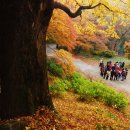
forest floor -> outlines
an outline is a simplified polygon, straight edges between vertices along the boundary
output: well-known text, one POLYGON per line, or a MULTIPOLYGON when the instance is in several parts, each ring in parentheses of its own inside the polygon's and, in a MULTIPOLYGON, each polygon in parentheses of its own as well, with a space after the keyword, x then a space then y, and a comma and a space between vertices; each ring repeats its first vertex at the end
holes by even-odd
MULTIPOLYGON (((130 130, 130 105, 124 110, 120 111, 111 107, 107 106, 102 102, 96 100, 83 102, 84 101, 79 100, 79 96, 72 91, 68 91, 64 95, 52 98, 55 108, 58 113, 55 113, 47 108, 44 107, 39 109, 33 116, 23 117, 19 118, 15 120, 16 122, 25 121, 29 122, 29 125, 24 129, 27 130, 130 130)), ((7 120, 7 125, 10 125, 7 120)), ((4 130, 2 129, 0 129, 0 130, 4 130)))
POLYGON ((53 102, 57 110, 62 118, 61 119, 62 125, 64 126, 63 130, 130 130, 130 114, 128 114, 130 109, 129 107, 125 112, 121 112, 105 105, 101 102, 96 101, 90 102, 82 102, 78 100, 78 95, 77 95, 72 92, 68 92, 64 95, 65 96, 61 98, 55 97, 57 98, 53 98, 53 102))

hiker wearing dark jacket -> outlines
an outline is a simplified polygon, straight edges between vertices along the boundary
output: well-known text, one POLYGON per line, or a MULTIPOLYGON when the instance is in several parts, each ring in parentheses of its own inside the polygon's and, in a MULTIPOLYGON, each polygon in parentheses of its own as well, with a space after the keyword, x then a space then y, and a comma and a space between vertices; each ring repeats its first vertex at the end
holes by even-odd
POLYGON ((115 74, 115 67, 117 66, 113 65, 111 71, 110 80, 113 80, 113 78, 115 74))

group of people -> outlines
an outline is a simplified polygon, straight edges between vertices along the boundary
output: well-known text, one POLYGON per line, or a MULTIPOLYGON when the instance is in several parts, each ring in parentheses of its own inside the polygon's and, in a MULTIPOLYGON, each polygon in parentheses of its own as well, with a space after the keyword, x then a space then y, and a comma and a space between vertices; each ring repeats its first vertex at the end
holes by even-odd
POLYGON ((128 74, 128 70, 129 69, 125 68, 125 62, 120 62, 112 63, 112 61, 111 60, 106 63, 108 64, 104 65, 104 63, 103 58, 102 58, 99 65, 100 69, 100 74, 104 79, 109 80, 107 79, 114 80, 121 80, 122 81, 126 79, 128 74))

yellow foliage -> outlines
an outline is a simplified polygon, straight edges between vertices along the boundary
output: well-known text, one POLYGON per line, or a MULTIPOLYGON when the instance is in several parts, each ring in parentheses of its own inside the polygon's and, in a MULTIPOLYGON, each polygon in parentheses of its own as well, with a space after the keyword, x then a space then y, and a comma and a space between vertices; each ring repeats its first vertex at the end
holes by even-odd
POLYGON ((25 130, 31 130, 31 127, 25 127, 25 130))
POLYGON ((72 19, 69 18, 64 12, 59 10, 55 10, 52 17, 50 24, 48 29, 47 38, 50 39, 60 45, 66 46, 68 50, 72 50, 75 47, 76 43, 77 33, 75 28, 72 19))
POLYGON ((75 70, 75 65, 74 67, 73 61, 72 54, 62 49, 61 49, 57 51, 56 52, 56 53, 58 57, 58 59, 61 61, 59 63, 61 64, 64 71, 64 75, 67 75, 68 76, 73 74, 75 70))
POLYGON ((130 11, 130 0, 127 0, 128 4, 128 8, 130 11))
POLYGON ((109 26, 107 30, 106 29, 107 35, 109 35, 114 38, 117 38, 118 40, 119 37, 117 33, 115 31, 115 27, 113 26, 109 26))
MULTIPOLYGON (((97 33, 105 35, 107 37, 119 38, 115 30, 115 26, 117 22, 122 21, 121 25, 126 26, 126 20, 129 21, 130 17, 130 13, 128 9, 130 9, 130 0, 65 0, 61 1, 59 0, 55 0, 61 2, 69 7, 72 12, 73 12, 79 8, 79 6, 83 5, 86 6, 92 6, 92 7, 100 3, 103 5, 97 6, 97 7, 90 10, 87 9, 82 12, 82 18, 75 18, 79 20, 74 20, 73 27, 77 34, 94 35, 98 34, 97 33), (102 26, 103 27, 99 29, 98 26, 102 26)), ((72 44, 69 42, 64 43, 70 38, 71 40, 74 38, 72 38, 69 30, 66 31, 64 31, 64 32, 66 40, 60 39, 61 43, 65 45, 65 44, 68 45, 69 44, 72 49, 75 47, 76 43, 76 38, 72 44), (75 44, 73 44, 74 42, 75 44)), ((59 27, 59 30, 64 30, 63 27, 59 26, 61 27, 57 26, 59 27)), ((63 17, 62 15, 63 22, 64 21, 66 21, 66 17, 63 17)), ((59 14, 57 18, 61 17, 59 14)), ((59 24, 62 25, 62 23, 59 24)), ((66 22, 65 24, 67 24, 66 22)), ((71 32, 73 32, 72 30, 71 32)))

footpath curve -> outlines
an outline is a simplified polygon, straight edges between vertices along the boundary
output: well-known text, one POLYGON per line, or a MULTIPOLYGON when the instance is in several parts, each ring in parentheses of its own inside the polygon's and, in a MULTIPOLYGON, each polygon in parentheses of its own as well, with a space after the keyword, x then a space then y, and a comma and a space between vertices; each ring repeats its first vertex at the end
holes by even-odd
MULTIPOLYGON (((88 63, 90 62, 86 59, 87 60, 83 60, 82 58, 73 57, 73 60, 76 67, 78 71, 79 71, 85 74, 86 76, 94 78, 101 80, 106 83, 110 86, 115 88, 119 91, 123 91, 127 93, 128 94, 130 94, 130 74, 128 71, 128 76, 126 80, 122 81, 112 81, 103 79, 100 75, 99 66, 98 68, 98 63, 88 63)), ((47 45, 47 51, 46 49, 47 55, 48 56, 57 56, 55 55, 56 45, 54 44, 51 44, 47 45)))
POLYGON ((89 75, 89 77, 93 77, 99 79, 103 80, 102 81, 107 83, 108 85, 113 87, 119 90, 120 91, 124 91, 130 94, 130 79, 129 81, 130 77, 130 72, 128 75, 127 79, 123 81, 115 81, 107 80, 103 79, 100 75, 100 73, 99 69, 98 64, 93 64, 95 65, 89 64, 85 62, 81 59, 77 58, 72 58, 74 59, 74 63, 77 69, 86 75, 89 75))

